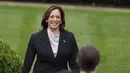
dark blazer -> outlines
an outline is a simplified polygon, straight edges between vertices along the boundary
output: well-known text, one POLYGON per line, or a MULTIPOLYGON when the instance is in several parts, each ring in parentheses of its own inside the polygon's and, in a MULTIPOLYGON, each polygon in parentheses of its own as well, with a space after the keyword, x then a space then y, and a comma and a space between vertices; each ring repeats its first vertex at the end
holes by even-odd
POLYGON ((71 71, 65 70, 63 70, 55 73, 80 73, 80 70, 78 69, 76 70, 74 70, 70 72, 71 71))
POLYGON ((61 31, 60 34, 58 50, 57 56, 55 57, 54 57, 52 49, 50 43, 47 32, 47 29, 44 29, 37 33, 33 34, 32 35, 28 44, 28 45, 24 61, 23 70, 22 68, 22 73, 29 73, 31 67, 35 57, 35 55, 37 55, 36 60, 33 71, 33 73, 53 73, 59 71, 63 69, 67 69, 67 62, 68 62, 71 69, 75 69, 78 68, 76 61, 76 57, 78 52, 78 47, 74 36, 72 32, 65 31, 61 31))

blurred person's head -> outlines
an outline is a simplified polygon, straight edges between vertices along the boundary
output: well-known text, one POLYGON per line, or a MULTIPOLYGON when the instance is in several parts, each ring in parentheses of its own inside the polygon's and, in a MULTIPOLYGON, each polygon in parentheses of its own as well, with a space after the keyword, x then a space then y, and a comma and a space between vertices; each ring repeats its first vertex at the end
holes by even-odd
POLYGON ((99 65, 100 59, 100 54, 97 48, 93 46, 89 45, 81 48, 77 57, 77 62, 80 68, 80 72, 79 70, 72 71, 74 72, 69 72, 66 70, 64 70, 57 73, 93 73, 97 72, 95 71, 97 66, 99 65))
POLYGON ((52 30, 58 30, 56 29, 60 30, 64 30, 65 26, 65 15, 63 9, 59 6, 50 6, 45 12, 43 16, 43 18, 41 24, 43 28, 43 29, 50 28, 52 30))
POLYGON ((100 59, 100 54, 97 48, 93 46, 89 45, 88 46, 82 47, 79 52, 77 59, 77 61, 79 65, 79 67, 82 69, 80 70, 86 73, 96 72, 95 71, 96 67, 99 65, 100 59))

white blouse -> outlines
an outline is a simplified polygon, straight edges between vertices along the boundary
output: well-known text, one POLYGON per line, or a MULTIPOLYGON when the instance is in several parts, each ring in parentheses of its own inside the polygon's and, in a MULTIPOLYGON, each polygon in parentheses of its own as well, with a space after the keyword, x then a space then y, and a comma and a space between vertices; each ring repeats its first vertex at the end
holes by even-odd
POLYGON ((47 31, 49 38, 52 49, 54 56, 55 58, 57 55, 59 42, 59 36, 55 35, 48 27, 47 31))

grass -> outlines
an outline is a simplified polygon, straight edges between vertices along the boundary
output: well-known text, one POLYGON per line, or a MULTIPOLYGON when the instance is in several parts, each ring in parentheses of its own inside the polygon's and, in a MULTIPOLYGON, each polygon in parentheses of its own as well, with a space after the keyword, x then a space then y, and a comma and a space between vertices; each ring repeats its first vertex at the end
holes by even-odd
MULTIPOLYGON (((88 44, 96 46, 99 50, 101 54, 101 62, 97 71, 97 73, 130 73, 130 53, 129 55, 130 47, 130 33, 130 24, 129 26, 130 20, 130 11, 120 10, 121 11, 117 10, 117 11, 113 9, 114 10, 101 9, 93 8, 91 9, 86 7, 82 8, 75 7, 73 8, 65 7, 64 9, 65 11, 66 17, 66 29, 67 29, 73 32, 76 38, 79 48, 80 48, 85 45, 89 45, 88 44)), ((25 54, 27 45, 30 37, 32 33, 39 31, 42 16, 46 8, 46 7, 43 6, 41 7, 32 6, 34 7, 28 6, 18 6, 20 5, 14 6, 4 5, 0 5, 0 39, 4 39, 5 40, 10 44, 11 48, 17 52, 19 56, 21 56, 23 59, 25 54)))

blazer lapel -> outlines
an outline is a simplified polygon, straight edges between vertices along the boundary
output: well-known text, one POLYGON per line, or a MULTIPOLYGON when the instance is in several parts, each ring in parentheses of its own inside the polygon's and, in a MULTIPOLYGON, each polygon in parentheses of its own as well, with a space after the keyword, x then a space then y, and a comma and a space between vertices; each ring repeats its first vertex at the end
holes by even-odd
POLYGON ((64 31, 61 31, 60 34, 59 42, 57 55, 55 59, 59 58, 57 57, 60 56, 60 52, 63 51, 64 44, 66 41, 66 35, 64 31))
POLYGON ((60 51, 63 51, 64 43, 66 42, 67 38, 65 32, 66 31, 61 31, 60 33, 59 42, 57 54, 56 58, 53 53, 51 45, 49 39, 47 32, 47 29, 42 30, 42 33, 41 33, 43 37, 41 37, 45 40, 43 40, 45 45, 47 46, 43 49, 47 49, 46 50, 51 57, 52 57, 53 61, 58 58, 59 54, 60 56, 60 51))
POLYGON ((47 29, 42 30, 42 33, 41 33, 43 37, 41 37, 45 40, 43 40, 45 45, 45 48, 44 48, 46 51, 50 56, 50 58, 51 56, 54 61, 54 56, 51 45, 49 39, 47 31, 47 29))

